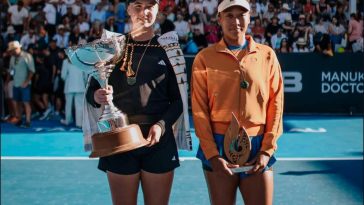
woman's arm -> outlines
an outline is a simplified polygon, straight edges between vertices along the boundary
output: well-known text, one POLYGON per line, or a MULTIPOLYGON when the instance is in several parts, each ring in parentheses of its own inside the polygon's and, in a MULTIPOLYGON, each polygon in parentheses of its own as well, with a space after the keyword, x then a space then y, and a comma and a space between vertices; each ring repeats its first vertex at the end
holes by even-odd
POLYGON ((162 136, 164 133, 166 128, 170 128, 175 123, 182 113, 183 111, 183 105, 175 73, 174 72, 172 65, 169 63, 167 64, 169 68, 167 72, 167 77, 168 81, 167 85, 168 87, 168 91, 169 99, 170 103, 167 110, 166 111, 163 115, 160 121, 156 122, 162 129, 162 136))
POLYGON ((191 93, 192 111, 196 134, 199 139, 201 147, 203 151, 205 156, 208 160, 214 157, 219 155, 213 136, 211 125, 210 113, 209 110, 210 110, 208 102, 209 102, 209 98, 207 90, 207 73, 204 61, 202 55, 198 54, 195 58, 192 68, 191 93))
POLYGON ((282 74, 280 65, 276 56, 272 50, 271 57, 271 62, 269 63, 270 81, 269 99, 267 107, 266 122, 264 136, 262 143, 261 151, 271 156, 272 156, 274 152, 277 148, 277 140, 283 131, 283 126, 282 119, 283 115, 284 93, 284 88, 282 74))

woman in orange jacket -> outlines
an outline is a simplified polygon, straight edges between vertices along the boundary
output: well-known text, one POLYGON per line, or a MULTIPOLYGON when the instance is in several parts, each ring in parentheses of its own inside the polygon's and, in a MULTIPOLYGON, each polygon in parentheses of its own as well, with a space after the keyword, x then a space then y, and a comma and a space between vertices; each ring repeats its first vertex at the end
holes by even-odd
MULTIPOLYGON (((245 34, 250 22, 250 6, 246 0, 223 0, 218 7, 218 19, 223 31, 223 38, 217 43, 205 49, 198 53, 193 64, 191 87, 192 87, 192 107, 196 133, 201 143, 196 157, 201 159, 210 196, 211 204, 235 204, 238 187, 246 204, 272 204, 273 198, 273 177, 272 166, 275 161, 274 153, 277 148, 277 140, 282 133, 283 97, 283 83, 281 69, 275 53, 270 47, 261 44, 255 43, 252 37, 245 34), (229 152, 224 145, 225 133, 231 128, 232 112, 236 117, 240 130, 244 130, 246 134, 249 148, 245 163, 234 163, 229 156, 229 152), (251 166, 247 171, 235 173, 239 165, 251 166)), ((230 145, 230 149, 235 147, 230 145)))

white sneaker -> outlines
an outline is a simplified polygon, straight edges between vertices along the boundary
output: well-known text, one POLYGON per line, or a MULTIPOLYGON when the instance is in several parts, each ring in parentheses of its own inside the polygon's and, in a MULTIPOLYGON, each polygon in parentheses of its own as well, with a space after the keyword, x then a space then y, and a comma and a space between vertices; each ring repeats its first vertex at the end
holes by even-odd
POLYGON ((66 126, 68 126, 68 124, 66 120, 65 119, 61 119, 60 122, 62 124, 66 126))
POLYGON ((43 114, 39 119, 40 120, 46 120, 44 119, 48 118, 49 114, 51 113, 52 109, 49 107, 43 114))
POLYGON ((10 114, 7 115, 2 118, 3 122, 4 121, 8 120, 11 116, 10 114))

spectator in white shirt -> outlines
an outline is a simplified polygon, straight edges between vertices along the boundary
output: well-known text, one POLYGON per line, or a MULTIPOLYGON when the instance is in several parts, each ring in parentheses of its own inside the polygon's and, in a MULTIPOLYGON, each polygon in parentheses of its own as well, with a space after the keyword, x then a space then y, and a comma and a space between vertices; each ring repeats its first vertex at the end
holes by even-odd
POLYGON ((267 10, 268 11, 264 12, 263 17, 263 19, 268 19, 268 22, 270 22, 270 21, 273 17, 275 14, 275 9, 273 4, 269 3, 268 6, 267 10))
POLYGON ((96 6, 97 4, 101 2, 101 0, 90 0, 90 3, 96 6))
POLYGON ((28 10, 24 7, 24 4, 22 0, 19 0, 16 5, 10 6, 8 9, 8 18, 10 21, 9 23, 13 26, 17 34, 21 35, 23 33, 24 27, 27 28, 28 22, 29 14, 28 10))
POLYGON ((263 14, 262 9, 260 4, 255 1, 257 0, 250 0, 249 2, 251 7, 254 6, 256 6, 256 10, 257 12, 262 14, 262 12, 263 14))
POLYGON ((63 24, 59 25, 57 29, 57 33, 52 39, 56 41, 56 43, 57 47, 62 48, 66 48, 68 47, 69 33, 70 32, 65 32, 65 28, 63 24))
POLYGON ((35 44, 37 40, 37 36, 35 35, 34 34, 34 29, 31 28, 29 29, 27 34, 23 35, 20 41, 20 45, 21 44, 23 49, 26 50, 27 50, 30 44, 35 44))
POLYGON ((280 28, 276 31, 278 32, 272 36, 271 39, 271 44, 273 49, 275 50, 279 49, 281 44, 281 40, 284 38, 287 38, 285 34, 282 33, 282 28, 280 28))
POLYGON ((260 4, 258 3, 259 6, 257 7, 260 7, 260 11, 263 15, 268 9, 269 1, 265 0, 262 0, 260 4))
POLYGON ((49 1, 45 6, 43 9, 47 23, 46 24, 46 29, 48 32, 49 37, 51 37, 51 39, 56 32, 56 26, 57 6, 58 0, 49 0, 49 1))
POLYGON ((315 24, 313 30, 314 30, 314 34, 320 33, 323 34, 328 34, 328 25, 327 25, 322 17, 318 17, 317 22, 316 26, 315 24))
POLYGON ((289 5, 286 3, 284 3, 281 9, 281 11, 278 15, 279 20, 279 24, 283 24, 286 18, 288 18, 292 19, 291 13, 289 13, 290 9, 289 5))
POLYGON ((179 12, 177 15, 177 19, 174 23, 175 27, 175 31, 176 31, 179 38, 180 43, 183 44, 187 43, 188 33, 190 32, 189 23, 183 19, 183 17, 179 12))
POLYGON ((112 5, 108 0, 101 0, 101 2, 100 2, 102 10, 106 11, 105 12, 109 10, 112 5))
POLYGON ((65 82, 64 89, 66 105, 65 106, 65 119, 60 120, 63 125, 68 125, 73 122, 73 117, 72 113, 73 107, 75 110, 75 126, 81 128, 82 124, 83 102, 84 95, 86 83, 86 74, 76 67, 77 66, 72 65, 68 58, 63 61, 61 73, 61 77, 65 82))
POLYGON ((66 5, 73 5, 75 2, 75 0, 63 0, 66 5))
POLYGON ((97 3, 96 8, 91 14, 91 20, 90 18, 91 23, 94 23, 96 20, 102 22, 100 23, 104 23, 106 19, 105 20, 106 16, 105 14, 106 14, 105 10, 102 9, 102 5, 97 3))
POLYGON ((95 9, 95 5, 90 3, 90 0, 84 0, 83 6, 85 9, 88 15, 91 16, 92 11, 95 9))
POLYGON ((80 13, 80 11, 83 6, 83 4, 81 0, 76 0, 74 4, 72 6, 72 13, 75 15, 79 15, 80 13))
MULTIPOLYGON (((67 3, 66 5, 64 1, 58 1, 58 4, 56 6, 57 11, 57 15, 64 16, 66 14, 67 10, 67 3)), ((57 24, 59 23, 57 18, 57 24)))
POLYGON ((217 8, 218 4, 217 0, 204 0, 202 4, 204 13, 209 16, 212 17, 210 16, 216 15, 217 8))
POLYGON ((202 3, 198 0, 192 0, 192 2, 190 2, 189 7, 189 13, 190 15, 195 12, 199 13, 203 11, 203 7, 202 3))
POLYGON ((79 24, 80 33, 88 33, 90 29, 90 25, 89 23, 84 16, 78 16, 78 20, 79 24))

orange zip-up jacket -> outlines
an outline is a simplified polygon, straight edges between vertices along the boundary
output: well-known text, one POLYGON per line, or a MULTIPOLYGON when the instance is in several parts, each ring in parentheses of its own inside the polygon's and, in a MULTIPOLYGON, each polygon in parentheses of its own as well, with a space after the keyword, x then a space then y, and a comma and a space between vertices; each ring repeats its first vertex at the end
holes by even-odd
POLYGON ((201 148, 207 159, 219 155, 212 133, 221 134, 225 134, 231 120, 232 112, 237 116, 241 125, 245 127, 249 136, 257 136, 263 134, 262 146, 260 151, 264 152, 271 156, 277 148, 277 140, 282 133, 282 126, 284 88, 281 70, 277 57, 273 50, 269 47, 261 44, 255 43, 251 36, 245 36, 249 43, 245 52, 241 51, 237 57, 229 50, 223 40, 199 52, 196 56, 192 67, 191 94, 193 117, 196 134, 199 139, 201 148), (240 87, 240 83, 245 80, 249 83, 248 89, 244 89, 240 87))

